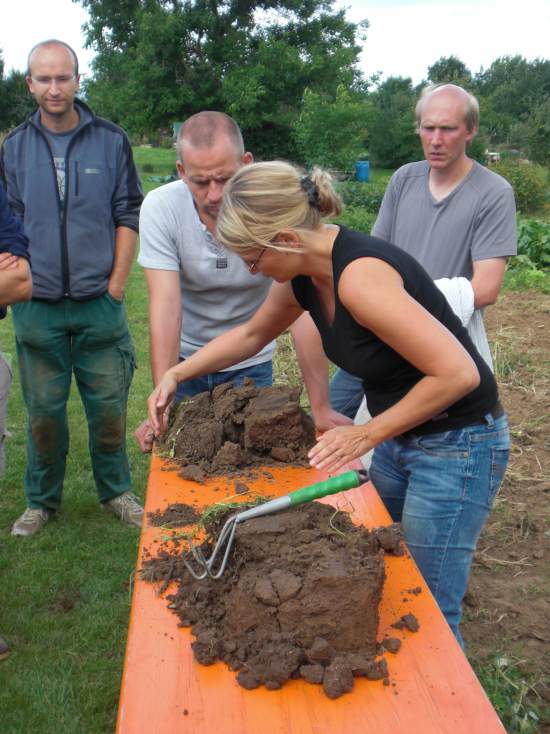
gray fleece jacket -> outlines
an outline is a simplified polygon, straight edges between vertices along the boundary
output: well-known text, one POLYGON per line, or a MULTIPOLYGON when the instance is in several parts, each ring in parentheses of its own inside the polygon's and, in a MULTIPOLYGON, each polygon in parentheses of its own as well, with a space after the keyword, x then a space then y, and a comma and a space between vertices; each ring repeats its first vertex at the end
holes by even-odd
POLYGON ((22 218, 30 244, 33 281, 33 298, 55 302, 64 296, 83 301, 101 295, 107 290, 108 280, 113 266, 116 228, 122 226, 138 231, 139 211, 143 196, 129 141, 124 131, 112 123, 94 115, 82 101, 74 100, 83 122, 71 139, 66 153, 65 206, 61 206, 53 158, 49 143, 39 123, 39 111, 10 133, 4 141, 0 155, 0 174, 4 180, 11 206, 22 218))

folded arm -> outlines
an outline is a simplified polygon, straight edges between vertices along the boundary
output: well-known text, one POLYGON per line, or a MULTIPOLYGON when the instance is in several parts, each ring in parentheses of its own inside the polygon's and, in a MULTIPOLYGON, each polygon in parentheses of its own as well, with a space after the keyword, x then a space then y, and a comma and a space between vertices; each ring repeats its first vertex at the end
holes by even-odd
POLYGON ((26 259, 14 256, 8 253, 0 253, 0 305, 5 306, 12 303, 28 300, 32 294, 32 281, 30 268, 26 259))

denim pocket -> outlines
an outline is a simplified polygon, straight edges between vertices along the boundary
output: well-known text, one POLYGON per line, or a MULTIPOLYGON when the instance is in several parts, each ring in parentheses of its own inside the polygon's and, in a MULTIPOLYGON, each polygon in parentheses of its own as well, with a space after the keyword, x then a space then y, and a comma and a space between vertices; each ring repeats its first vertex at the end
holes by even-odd
POLYGON ((469 457, 469 446, 464 433, 463 429, 425 435, 418 437, 416 441, 417 448, 421 450, 425 455, 446 459, 464 459, 469 457))

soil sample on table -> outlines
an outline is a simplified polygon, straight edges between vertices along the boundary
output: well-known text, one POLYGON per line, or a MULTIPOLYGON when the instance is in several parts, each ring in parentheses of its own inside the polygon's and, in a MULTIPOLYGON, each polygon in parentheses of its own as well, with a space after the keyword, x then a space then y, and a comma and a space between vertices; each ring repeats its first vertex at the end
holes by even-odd
MULTIPOLYGON (((375 531, 354 525, 348 515, 322 503, 314 502, 268 516, 256 518, 238 524, 228 566, 220 579, 195 580, 185 567, 184 558, 200 569, 187 552, 178 554, 176 560, 164 550, 157 558, 145 558, 141 574, 150 581, 166 581, 167 575, 178 584, 176 592, 168 597, 170 607, 179 617, 181 626, 191 626, 195 640, 192 645, 196 661, 208 665, 220 659, 238 673, 237 680, 243 687, 251 689, 263 685, 270 689, 280 688, 289 678, 301 677, 312 683, 322 684, 327 697, 335 698, 351 690, 356 676, 389 680, 385 659, 376 660, 376 637, 384 576, 384 552, 375 531)), ((215 521, 207 530, 208 536, 200 548, 208 559, 226 516, 215 521)))
POLYGON ((251 379, 247 378, 240 387, 234 387, 232 382, 217 386, 211 393, 206 392, 181 402, 176 408, 167 432, 158 446, 160 454, 180 463, 183 477, 200 482, 208 475, 231 475, 248 467, 281 463, 302 464, 307 462, 307 452, 315 440, 314 424, 299 404, 300 389, 283 386, 257 388, 251 379))

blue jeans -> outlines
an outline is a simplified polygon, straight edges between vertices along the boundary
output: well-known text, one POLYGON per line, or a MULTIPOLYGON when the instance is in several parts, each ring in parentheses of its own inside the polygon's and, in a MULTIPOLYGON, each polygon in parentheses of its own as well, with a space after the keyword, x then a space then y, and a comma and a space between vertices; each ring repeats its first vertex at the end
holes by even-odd
POLYGON ((237 386, 241 385, 243 381, 247 376, 254 380, 257 387, 264 387, 272 385, 272 361, 268 360, 259 364, 239 369, 223 371, 206 375, 202 377, 181 382, 178 386, 175 398, 176 403, 181 401, 185 397, 192 397, 202 392, 211 392, 216 386, 231 381, 237 386))
POLYGON ((330 404, 332 409, 347 416, 352 419, 354 419, 364 396, 364 391, 361 379, 351 374, 340 368, 336 372, 333 377, 330 384, 329 393, 330 404))
POLYGON ((388 440, 375 449, 370 474, 373 483, 394 521, 401 521, 409 550, 459 643, 464 646, 459 630, 462 613, 461 607, 477 542, 501 483, 508 462, 510 442, 506 415, 495 420, 489 413, 483 425, 473 425, 457 430, 421 436, 415 435, 388 440))

